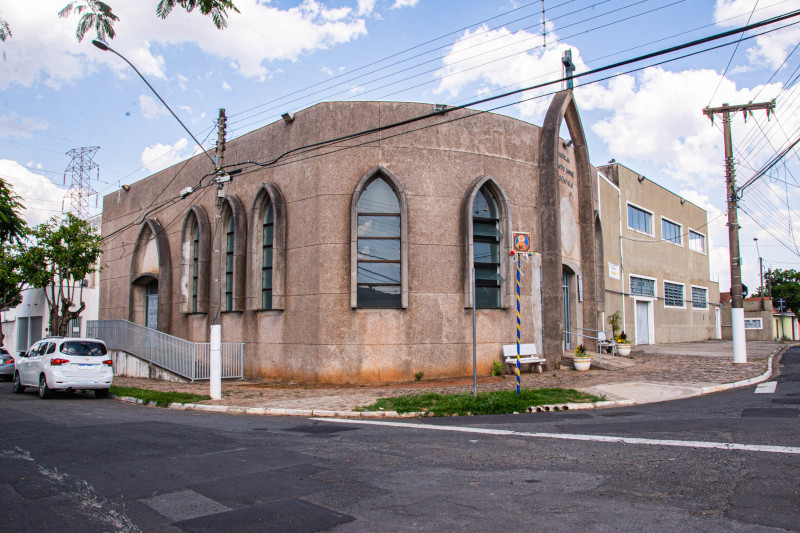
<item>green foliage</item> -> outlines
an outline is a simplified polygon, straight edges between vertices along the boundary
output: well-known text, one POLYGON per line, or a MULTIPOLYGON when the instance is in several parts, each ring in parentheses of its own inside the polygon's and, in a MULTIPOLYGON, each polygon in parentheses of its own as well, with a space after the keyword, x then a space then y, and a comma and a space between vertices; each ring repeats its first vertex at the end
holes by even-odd
POLYGON ((504 364, 499 361, 495 360, 494 362, 493 360, 493 369, 491 373, 492 376, 500 376, 503 374, 504 368, 504 364))
POLYGON ((423 371, 419 371, 414 374, 415 380, 416 381, 420 381, 422 380, 424 376, 424 372, 423 371))
POLYGON ((629 344, 629 342, 626 335, 624 331, 615 337, 616 344, 629 344))
POLYGON ((418 412, 427 412, 436 416, 506 414, 517 412, 525 412, 531 406, 567 403, 593 402, 602 400, 602 398, 570 389, 545 388, 541 389, 522 389, 519 396, 513 390, 480 392, 475 399, 471 392, 444 395, 436 393, 429 393, 380 399, 373 404, 362 408, 367 411, 391 410, 399 413, 418 412))
POLYGON ((73 11, 80 16, 79 22, 76 31, 76 37, 80 43, 89 29, 94 28, 97 36, 100 40, 112 39, 116 36, 113 28, 113 24, 120 19, 112 12, 111 7, 104 2, 97 0, 70 1, 58 14, 58 18, 66 18, 70 16, 73 11))
POLYGON ((768 270, 765 277, 771 287, 773 300, 777 298, 786 298, 787 307, 797 316, 800 317, 800 274, 797 270, 791 269, 784 270, 780 269, 768 270))
POLYGON ((43 288, 50 312, 50 334, 55 335, 65 335, 69 321, 79 316, 85 308, 85 304, 82 300, 83 279, 88 275, 97 271, 101 248, 100 236, 91 228, 87 222, 71 214, 67 214, 66 218, 60 221, 55 216, 47 222, 35 227, 30 233, 31 241, 22 257, 22 275, 31 288, 43 288), (78 309, 71 309, 77 305, 78 309))
POLYGON ((580 344, 575 348, 574 353, 575 357, 587 357, 586 349, 584 345, 580 344))
MULTIPOLYGON (((19 241, 25 236, 27 229, 27 225, 20 215, 25 206, 20 202, 21 199, 4 180, 0 177, 0 239, 4 247, 8 241, 19 241)), ((0 24, 0 32, 2 25, 0 24)))
POLYGON ((124 387, 112 386, 109 392, 114 395, 119 396, 125 396, 140 399, 145 403, 153 402, 160 407, 168 407, 170 403, 195 403, 206 400, 210 400, 210 396, 176 392, 170 391, 166 392, 135 388, 131 387, 124 387))
POLYGON ((13 35, 8 24, 5 20, 0 17, 0 41, 4 42, 13 35))
POLYGON ((618 310, 609 316, 608 322, 612 329, 612 337, 616 337, 616 332, 622 328, 620 328, 621 322, 621 315, 618 310))
POLYGON ((156 10, 157 15, 163 19, 165 19, 176 5, 179 5, 188 12, 192 12, 198 6, 202 15, 210 15, 215 26, 219 29, 224 29, 227 25, 227 10, 235 11, 237 13, 241 13, 231 0, 160 0, 156 10))

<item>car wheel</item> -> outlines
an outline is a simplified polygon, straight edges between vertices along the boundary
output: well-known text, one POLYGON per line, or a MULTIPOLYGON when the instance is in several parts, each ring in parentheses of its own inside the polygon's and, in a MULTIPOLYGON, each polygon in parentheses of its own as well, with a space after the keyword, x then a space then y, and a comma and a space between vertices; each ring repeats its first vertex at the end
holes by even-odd
POLYGON ((109 389, 97 389, 93 391, 96 398, 107 398, 109 394, 109 389))
POLYGON ((47 399, 51 397, 52 393, 47 384, 45 374, 41 374, 39 382, 39 396, 43 399, 47 399))
POLYGON ((20 380, 19 373, 15 371, 14 377, 13 375, 12 388, 13 392, 18 394, 24 392, 25 386, 21 385, 20 380))

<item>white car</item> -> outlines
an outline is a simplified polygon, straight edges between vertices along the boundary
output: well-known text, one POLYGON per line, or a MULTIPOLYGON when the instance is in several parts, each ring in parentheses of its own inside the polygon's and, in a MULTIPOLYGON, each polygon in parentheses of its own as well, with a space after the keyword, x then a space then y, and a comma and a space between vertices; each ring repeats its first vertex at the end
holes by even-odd
POLYGON ((22 393, 26 387, 37 387, 41 398, 50 398, 52 390, 93 390, 96 397, 103 398, 107 396, 113 380, 113 366, 105 344, 100 340, 88 338, 48 338, 37 342, 25 353, 18 356, 16 360, 12 388, 15 393, 22 393))

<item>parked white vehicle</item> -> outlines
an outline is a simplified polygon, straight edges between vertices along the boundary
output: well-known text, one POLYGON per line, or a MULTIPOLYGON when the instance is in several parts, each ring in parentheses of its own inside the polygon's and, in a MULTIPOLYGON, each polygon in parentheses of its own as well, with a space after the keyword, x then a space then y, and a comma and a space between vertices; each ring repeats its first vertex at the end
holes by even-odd
POLYGON ((37 387, 40 398, 49 398, 52 390, 93 390, 96 397, 101 398, 106 397, 113 380, 113 366, 105 344, 100 340, 88 338, 48 338, 37 342, 25 353, 16 358, 12 388, 15 393, 22 393, 26 387, 37 387))

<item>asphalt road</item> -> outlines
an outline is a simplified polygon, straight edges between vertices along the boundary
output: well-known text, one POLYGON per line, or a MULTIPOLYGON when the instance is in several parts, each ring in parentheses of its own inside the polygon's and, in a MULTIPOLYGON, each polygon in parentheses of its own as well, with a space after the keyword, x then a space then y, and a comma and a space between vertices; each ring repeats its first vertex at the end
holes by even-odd
POLYGON ((646 531, 800 531, 800 347, 785 353, 774 392, 756 393, 754 387, 692 399, 622 409, 480 417, 370 422, 209 414, 144 407, 82 395, 59 395, 45 402, 32 392, 14 396, 8 383, 0 383, 0 531, 24 531, 47 528, 62 531, 453 531, 457 530, 646 531))

